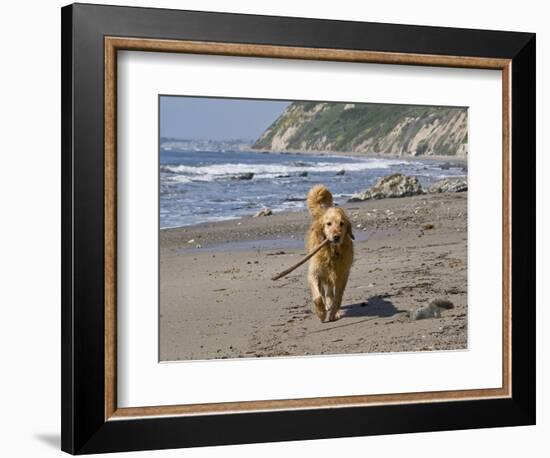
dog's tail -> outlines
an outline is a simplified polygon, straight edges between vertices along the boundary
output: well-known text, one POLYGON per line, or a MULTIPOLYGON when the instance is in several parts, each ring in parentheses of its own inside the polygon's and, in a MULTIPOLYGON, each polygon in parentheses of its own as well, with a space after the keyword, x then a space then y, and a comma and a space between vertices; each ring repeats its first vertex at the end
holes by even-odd
POLYGON ((310 189, 307 198, 307 203, 311 216, 315 219, 319 218, 324 212, 326 208, 333 206, 333 198, 331 193, 326 186, 322 185, 316 185, 310 189))

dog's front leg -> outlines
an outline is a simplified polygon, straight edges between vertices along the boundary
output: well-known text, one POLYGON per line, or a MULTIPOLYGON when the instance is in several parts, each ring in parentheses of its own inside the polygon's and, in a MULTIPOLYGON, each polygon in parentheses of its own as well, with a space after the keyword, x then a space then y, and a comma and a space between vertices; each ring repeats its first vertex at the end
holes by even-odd
POLYGON ((319 319, 324 323, 326 316, 326 307, 324 299, 320 288, 319 281, 314 275, 310 274, 308 277, 308 280, 312 295, 313 299, 314 306, 314 310, 319 319))
POLYGON ((334 290, 334 301, 332 306, 330 309, 328 317, 328 321, 337 321, 340 317, 340 309, 342 302, 343 296, 348 280, 348 275, 341 277, 336 283, 334 290))
POLYGON ((335 300, 336 300, 335 295, 335 289, 333 285, 328 284, 325 288, 325 299, 326 309, 328 313, 329 319, 331 322, 330 317, 331 315, 336 303, 335 300))

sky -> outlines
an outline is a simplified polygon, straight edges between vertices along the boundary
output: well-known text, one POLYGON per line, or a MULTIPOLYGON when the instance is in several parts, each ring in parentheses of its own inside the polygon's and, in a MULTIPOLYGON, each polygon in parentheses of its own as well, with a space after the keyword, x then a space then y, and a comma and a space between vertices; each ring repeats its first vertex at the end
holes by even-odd
POLYGON ((245 99, 213 98, 174 96, 160 96, 160 136, 185 139, 231 140, 233 139, 256 140, 279 116, 290 103, 289 101, 277 101, 245 99))

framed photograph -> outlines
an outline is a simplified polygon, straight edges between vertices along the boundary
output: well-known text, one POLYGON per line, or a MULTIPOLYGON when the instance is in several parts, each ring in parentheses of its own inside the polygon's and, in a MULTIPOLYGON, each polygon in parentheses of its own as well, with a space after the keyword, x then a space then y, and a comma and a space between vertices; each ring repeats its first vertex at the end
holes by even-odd
POLYGON ((77 454, 535 424, 535 34, 524 33, 77 4, 62 8, 62 450, 77 454))

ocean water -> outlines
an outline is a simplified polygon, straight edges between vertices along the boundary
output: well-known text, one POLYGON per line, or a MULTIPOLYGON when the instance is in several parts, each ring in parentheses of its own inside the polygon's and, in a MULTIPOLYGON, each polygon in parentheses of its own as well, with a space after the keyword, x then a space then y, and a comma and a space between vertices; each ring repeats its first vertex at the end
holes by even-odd
POLYGON ((463 176, 467 173, 457 166, 444 171, 438 161, 366 158, 269 153, 234 151, 178 151, 160 149, 160 228, 177 227, 249 216, 266 207, 275 212, 300 210, 305 208, 305 196, 312 185, 319 183, 325 184, 332 191, 336 203, 340 204, 346 202, 349 196, 374 184, 380 177, 399 172, 409 175, 417 176, 423 186, 428 186, 432 183, 449 176, 463 176), (253 174, 252 179, 242 179, 244 174, 253 174))

